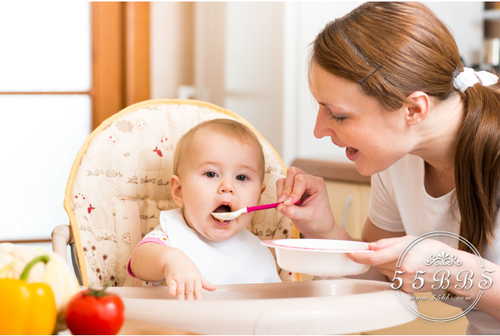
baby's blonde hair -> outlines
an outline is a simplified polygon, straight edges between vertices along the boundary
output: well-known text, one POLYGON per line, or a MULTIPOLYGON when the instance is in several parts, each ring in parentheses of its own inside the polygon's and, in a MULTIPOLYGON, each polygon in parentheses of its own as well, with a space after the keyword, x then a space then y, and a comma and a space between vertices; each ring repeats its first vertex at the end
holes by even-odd
POLYGON ((198 132, 202 130, 206 130, 213 131, 234 139, 243 144, 247 144, 250 146, 256 146, 259 150, 261 161, 261 170, 260 174, 262 182, 264 180, 265 168, 265 160, 261 145, 255 133, 242 123, 231 119, 220 118, 214 119, 203 122, 195 126, 182 136, 176 146, 174 157, 173 174, 178 176, 179 164, 183 159, 184 154, 190 147, 193 140, 198 132))

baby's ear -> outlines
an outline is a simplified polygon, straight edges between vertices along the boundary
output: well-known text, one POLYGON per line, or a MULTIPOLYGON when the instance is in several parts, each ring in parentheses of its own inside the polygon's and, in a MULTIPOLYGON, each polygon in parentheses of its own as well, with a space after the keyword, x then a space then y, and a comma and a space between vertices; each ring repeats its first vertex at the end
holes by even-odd
POLYGON ((176 175, 172 175, 170 179, 170 183, 172 195, 172 198, 177 205, 177 206, 182 207, 184 206, 182 191, 181 181, 180 177, 176 175))
POLYGON ((265 183, 264 185, 263 183, 261 186, 261 194, 265 191, 266 187, 265 183))

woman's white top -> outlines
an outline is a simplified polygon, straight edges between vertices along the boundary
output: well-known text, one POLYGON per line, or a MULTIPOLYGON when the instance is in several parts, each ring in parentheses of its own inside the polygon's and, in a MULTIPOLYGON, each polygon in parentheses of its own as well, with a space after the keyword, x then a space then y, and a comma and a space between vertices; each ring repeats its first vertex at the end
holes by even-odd
MULTIPOLYGON (((371 195, 368 216, 374 225, 382 229, 393 232, 405 232, 409 235, 419 236, 423 234, 435 231, 446 231, 459 234, 460 222, 460 215, 454 190, 442 197, 434 198, 426 192, 424 183, 425 163, 423 159, 414 155, 407 155, 390 167, 382 172, 373 175, 371 179, 371 195)), ((500 334, 500 322, 476 309, 474 309, 465 315, 469 321, 467 334, 500 334)), ((498 217, 495 232, 495 238, 492 245, 488 245, 481 257, 496 264, 500 264, 500 230, 498 217)), ((443 242, 454 248, 458 248, 458 240, 446 237, 436 237, 435 239, 443 242)), ((476 275, 478 279, 482 275, 476 275)))

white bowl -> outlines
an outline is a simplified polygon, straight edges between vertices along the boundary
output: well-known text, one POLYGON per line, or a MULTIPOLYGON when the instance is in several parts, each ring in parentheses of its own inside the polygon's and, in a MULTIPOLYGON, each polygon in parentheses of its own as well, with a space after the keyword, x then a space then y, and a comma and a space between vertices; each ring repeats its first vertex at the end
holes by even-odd
POLYGON ((369 269, 369 265, 357 263, 348 258, 344 253, 351 252, 356 252, 373 253, 368 248, 368 243, 354 241, 340 240, 312 239, 281 239, 279 240, 269 240, 261 242, 262 245, 275 248, 278 265, 285 270, 297 273, 303 273, 311 275, 324 276, 340 276, 360 274, 365 272, 369 269))

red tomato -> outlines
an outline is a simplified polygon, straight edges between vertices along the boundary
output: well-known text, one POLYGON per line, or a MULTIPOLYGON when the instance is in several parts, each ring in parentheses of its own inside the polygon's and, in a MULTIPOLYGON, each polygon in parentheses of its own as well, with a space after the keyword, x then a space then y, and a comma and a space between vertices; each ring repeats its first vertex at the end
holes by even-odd
POLYGON ((72 297, 68 304, 65 314, 68 327, 73 335, 114 335, 118 333, 124 321, 124 305, 120 297, 115 294, 110 293, 106 293, 105 288, 99 291, 91 289, 81 291, 72 297))

